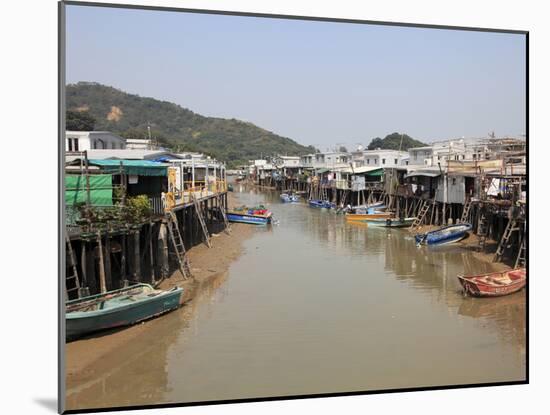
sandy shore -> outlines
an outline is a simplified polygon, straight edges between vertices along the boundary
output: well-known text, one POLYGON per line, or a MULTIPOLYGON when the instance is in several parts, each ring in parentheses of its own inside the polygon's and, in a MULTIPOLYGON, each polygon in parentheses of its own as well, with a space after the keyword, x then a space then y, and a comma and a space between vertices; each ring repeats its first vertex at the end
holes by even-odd
MULTIPOLYGON (((243 242, 253 234, 253 226, 233 223, 231 227, 230 235, 225 232, 212 235, 212 248, 208 248, 205 244, 198 245, 189 250, 188 254, 193 280, 183 280, 179 271, 174 272, 171 277, 165 280, 160 284, 159 288, 167 289, 177 285, 184 288, 183 304, 190 301, 202 288, 221 275, 227 272, 232 262, 236 260, 241 254, 243 249, 243 242)), ((68 386, 85 378, 91 373, 95 362, 139 336, 146 335, 152 326, 146 322, 120 330, 110 331, 104 334, 71 342, 66 344, 66 373, 68 386)), ((239 204, 235 194, 228 192, 229 206, 239 204)))

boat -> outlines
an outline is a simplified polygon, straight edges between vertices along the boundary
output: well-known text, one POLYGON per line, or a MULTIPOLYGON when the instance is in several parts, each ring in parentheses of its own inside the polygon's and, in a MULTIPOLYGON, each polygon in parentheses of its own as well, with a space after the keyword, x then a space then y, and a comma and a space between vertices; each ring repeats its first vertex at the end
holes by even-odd
POLYGON ((228 211, 226 215, 228 220, 231 222, 251 224, 257 225, 261 225, 268 224, 272 222, 272 212, 268 210, 262 205, 256 207, 249 207, 245 206, 237 207, 232 210, 228 211))
POLYGON ((465 223, 459 224, 445 226, 430 232, 415 235, 416 244, 435 245, 441 245, 455 243, 467 236, 467 234, 472 228, 471 224, 465 223))
POLYGON ((363 221, 370 226, 389 227, 397 227, 395 228, 404 227, 410 227, 414 221, 416 217, 404 218, 397 218, 394 217, 390 218, 383 219, 385 218, 370 219, 363 221))
POLYGON ((313 208, 323 208, 328 209, 335 208, 335 204, 331 202, 326 200, 322 200, 310 199, 309 202, 309 206, 313 208))
POLYGON ((472 276, 457 276, 465 294, 477 297, 494 297, 507 295, 519 291, 525 287, 527 280, 526 268, 519 268, 502 272, 496 272, 482 275, 472 276))
POLYGON ((365 222, 369 220, 380 219, 390 219, 395 218, 395 213, 391 212, 385 212, 381 212, 369 213, 362 214, 358 213, 345 213, 345 217, 347 221, 360 222, 365 222))
POLYGON ((155 289, 149 284, 140 283, 132 286, 66 302, 66 338, 73 339, 94 332, 129 325, 166 313, 179 307, 183 288, 177 287, 167 291, 155 289))
POLYGON ((292 203, 299 202, 300 197, 299 196, 295 194, 290 194, 284 193, 280 195, 280 197, 283 203, 292 203))

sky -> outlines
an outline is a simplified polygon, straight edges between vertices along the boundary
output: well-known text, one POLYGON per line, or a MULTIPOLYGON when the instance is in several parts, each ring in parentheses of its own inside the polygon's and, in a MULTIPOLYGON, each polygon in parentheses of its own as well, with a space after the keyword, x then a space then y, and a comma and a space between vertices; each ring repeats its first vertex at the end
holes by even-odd
POLYGON ((352 146, 369 143, 371 139, 395 132, 405 133, 424 142, 461 137, 484 137, 493 130, 497 136, 526 134, 526 52, 524 35, 390 26, 215 15, 175 12, 121 9, 68 5, 66 19, 66 82, 95 81, 131 93, 176 103, 201 115, 244 120, 307 145, 313 145, 322 150, 341 144, 352 146))

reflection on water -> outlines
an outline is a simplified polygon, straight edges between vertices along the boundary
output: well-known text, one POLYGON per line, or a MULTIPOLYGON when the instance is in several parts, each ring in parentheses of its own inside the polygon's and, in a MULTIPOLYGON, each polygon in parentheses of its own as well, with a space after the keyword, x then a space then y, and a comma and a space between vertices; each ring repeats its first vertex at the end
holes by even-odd
POLYGON ((226 278, 218 280, 182 310, 154 321, 153 334, 117 352, 104 368, 98 367, 89 384, 69 390, 69 402, 80 407, 170 402, 181 402, 455 384, 523 380, 525 376, 525 297, 524 292, 496 299, 463 298, 456 274, 489 272, 491 268, 458 246, 417 248, 412 237, 403 229, 370 228, 346 223, 343 217, 327 211, 312 209, 303 204, 281 204, 276 193, 260 193, 237 185, 242 203, 251 204, 267 203, 280 225, 256 228, 255 236, 245 242, 245 253, 232 266, 226 278))

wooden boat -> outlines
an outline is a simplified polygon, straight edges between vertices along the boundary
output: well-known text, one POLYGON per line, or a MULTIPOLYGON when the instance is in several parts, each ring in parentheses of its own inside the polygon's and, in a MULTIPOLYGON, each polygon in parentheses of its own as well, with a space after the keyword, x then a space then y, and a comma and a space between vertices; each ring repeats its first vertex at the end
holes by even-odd
POLYGON ((471 224, 464 223, 464 224, 449 225, 430 232, 415 235, 416 244, 435 245, 440 245, 454 243, 463 239, 472 228, 471 224))
POLYGON ((312 199, 310 200, 309 201, 309 206, 313 208, 321 208, 330 209, 335 207, 335 205, 329 201, 325 200, 318 200, 312 199))
POLYGON ((112 328, 130 325, 166 313, 179 307, 183 288, 176 287, 168 291, 154 289, 150 284, 138 284, 132 286, 70 301, 66 303, 66 337, 72 339, 90 333, 112 328))
POLYGON ((242 223, 258 225, 263 225, 268 224, 272 222, 272 212, 268 210, 263 206, 254 207, 250 207, 242 206, 229 211, 226 213, 227 219, 231 222, 242 223))
POLYGON ((526 268, 519 268, 510 271, 498 272, 483 275, 473 276, 458 276, 459 281, 463 289, 464 293, 477 297, 491 297, 507 295, 519 291, 525 287, 527 279, 526 268))
POLYGON ((284 193, 280 195, 280 197, 283 203, 294 203, 299 202, 300 197, 298 195, 292 194, 288 194, 284 193))
POLYGON ((388 227, 397 227, 395 228, 404 227, 410 227, 414 221, 416 217, 404 218, 397 218, 393 217, 384 219, 383 218, 375 219, 369 219, 365 221, 369 226, 388 227))
POLYGON ((392 212, 378 212, 374 213, 368 214, 350 213, 345 213, 345 217, 347 221, 361 222, 365 222, 369 220, 380 219, 388 219, 395 218, 395 214, 392 212))

